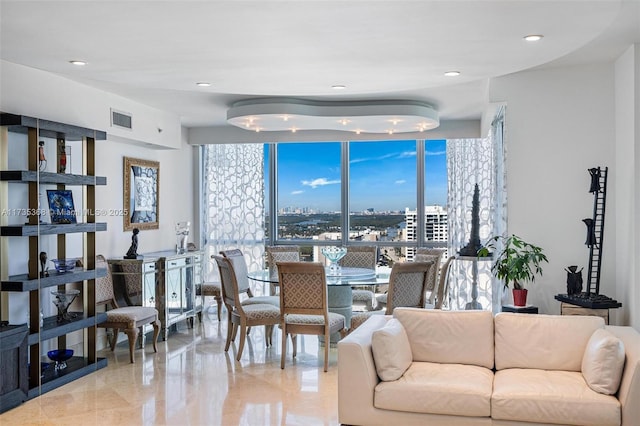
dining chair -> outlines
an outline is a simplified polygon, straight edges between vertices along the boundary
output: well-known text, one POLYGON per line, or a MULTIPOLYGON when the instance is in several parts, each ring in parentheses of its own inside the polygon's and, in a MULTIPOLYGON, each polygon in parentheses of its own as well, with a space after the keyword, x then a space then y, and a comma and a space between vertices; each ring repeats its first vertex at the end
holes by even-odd
POLYGON ((238 276, 235 266, 245 264, 242 256, 226 257, 214 255, 214 259, 218 265, 221 281, 222 298, 228 313, 227 336, 225 346, 226 353, 237 334, 237 329, 240 328, 240 340, 236 359, 240 361, 246 338, 252 326, 265 325, 265 342, 267 347, 272 344, 272 336, 273 326, 280 323, 280 309, 273 304, 265 303, 243 303, 241 297, 248 294, 248 285, 241 285, 236 278, 238 276))
POLYGON ((427 301, 426 307, 432 307, 435 309, 441 309, 445 306, 448 306, 449 284, 449 278, 450 266, 455 257, 451 255, 442 266, 439 273, 438 283, 431 294, 435 294, 435 299, 432 301, 427 301))
POLYGON ((427 261, 434 260, 436 267, 431 269, 427 282, 426 289, 429 295, 426 303, 430 304, 434 304, 437 292, 436 285, 438 281, 439 272, 441 269, 442 256, 446 253, 447 249, 441 248, 429 248, 421 247, 416 249, 414 260, 417 261, 427 261))
POLYGON ((231 261, 233 267, 233 271, 240 293, 246 293, 246 297, 240 302, 246 305, 249 304, 259 304, 266 303, 279 307, 280 303, 279 297, 271 295, 267 296, 254 296, 250 286, 248 275, 248 267, 243 252, 238 249, 220 251, 220 254, 231 261))
MULTIPOLYGON (((349 267, 370 269, 375 270, 377 259, 377 247, 373 246, 347 246, 347 251, 344 257, 337 262, 342 267, 349 267)), ((352 293, 352 304, 355 306, 364 306, 367 311, 375 310, 376 304, 375 292, 366 287, 354 287, 352 293)))
POLYGON ((284 369, 287 349, 287 336, 291 335, 293 359, 297 353, 297 334, 306 334, 324 336, 324 371, 328 371, 328 360, 331 334, 339 332, 343 334, 345 327, 345 316, 328 311, 327 286, 324 266, 319 262, 278 262, 278 268, 280 291, 280 326, 282 330, 282 341, 281 368, 284 369))
POLYGON ((408 307, 425 308, 425 298, 428 276, 431 270, 436 267, 435 261, 414 262, 396 262, 392 267, 389 279, 389 288, 386 294, 386 307, 385 311, 371 311, 354 314, 351 319, 351 326, 349 331, 352 331, 366 321, 371 315, 382 314, 391 315, 396 307, 408 307))
POLYGON ((159 313, 154 307, 134 306, 119 307, 114 296, 112 272, 108 263, 103 255, 96 255, 96 269, 106 269, 106 276, 96 278, 95 290, 96 294, 96 305, 103 305, 107 308, 111 305, 112 309, 106 310, 107 320, 98 324, 98 327, 109 329, 113 329, 113 335, 110 341, 110 348, 113 352, 117 342, 117 338, 120 330, 124 331, 128 338, 130 358, 131 363, 135 363, 134 354, 134 350, 136 341, 144 325, 148 324, 152 324, 153 328, 153 346, 154 352, 157 352, 157 341, 160 331, 161 324, 159 320, 159 313))
POLYGON ((278 281, 278 275, 277 262, 297 262, 301 260, 299 246, 266 246, 267 264, 269 271, 269 277, 272 282, 270 285, 270 294, 272 295, 276 294, 276 288, 273 281, 278 281))

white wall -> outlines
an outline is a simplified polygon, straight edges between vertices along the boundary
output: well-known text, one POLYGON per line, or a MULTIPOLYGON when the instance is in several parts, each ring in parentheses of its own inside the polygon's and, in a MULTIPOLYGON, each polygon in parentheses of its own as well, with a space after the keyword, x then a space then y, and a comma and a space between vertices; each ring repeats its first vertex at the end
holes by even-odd
POLYGON ((640 228, 637 223, 640 210, 640 122, 640 44, 636 44, 628 49, 615 63, 615 87, 616 175, 618 199, 615 220, 617 225, 616 240, 616 289, 619 299, 628 301, 621 311, 621 321, 640 330, 640 257, 640 228))
MULTIPOLYGON (((560 303, 554 299, 555 294, 566 293, 566 265, 578 265, 584 268, 583 274, 586 287, 589 250, 585 244, 586 228, 581 219, 592 217, 594 196, 588 192, 590 179, 587 169, 596 166, 609 167, 600 293, 621 300, 626 310, 640 310, 620 289, 633 285, 633 277, 624 272, 615 270, 619 247, 627 246, 633 238, 628 229, 620 229, 616 219, 625 213, 638 195, 620 194, 616 161, 616 114, 614 64, 597 64, 588 66, 522 72, 494 79, 490 88, 490 102, 506 102, 506 135, 508 202, 508 230, 544 248, 550 263, 544 267, 544 276, 530 286, 529 302, 540 307, 541 313, 560 313, 560 303)), ((621 323, 621 310, 612 310, 612 323, 621 323)))

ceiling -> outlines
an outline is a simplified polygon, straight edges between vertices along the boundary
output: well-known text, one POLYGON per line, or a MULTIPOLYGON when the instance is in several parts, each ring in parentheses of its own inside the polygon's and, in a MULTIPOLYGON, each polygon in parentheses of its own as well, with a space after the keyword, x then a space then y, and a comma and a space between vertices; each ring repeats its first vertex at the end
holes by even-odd
POLYGON ((320 0, 316 1, 148 1, 12 1, 0 0, 0 59, 47 71, 177 114, 185 127, 226 126, 226 113, 234 102, 255 98, 280 96, 315 101, 407 100, 429 103, 439 111, 440 120, 479 119, 486 106, 488 79, 528 69, 585 64, 596 61, 612 61, 631 44, 640 41, 640 0, 548 1, 535 0, 407 1, 320 0), (543 40, 533 43, 522 40, 528 34, 544 34, 543 40), (72 66, 69 60, 86 60, 87 66, 72 66), (453 70, 462 72, 458 77, 446 77, 443 73, 453 70), (210 82, 210 87, 195 86, 199 82, 210 82), (332 85, 345 85, 343 90, 332 89, 332 85))

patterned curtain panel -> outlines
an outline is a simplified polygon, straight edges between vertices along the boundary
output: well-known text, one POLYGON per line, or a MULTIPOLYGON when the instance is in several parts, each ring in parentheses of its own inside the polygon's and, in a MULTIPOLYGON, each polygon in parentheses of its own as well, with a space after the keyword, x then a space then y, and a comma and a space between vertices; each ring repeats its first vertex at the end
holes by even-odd
MULTIPOLYGON (((472 218, 472 203, 476 183, 479 190, 479 230, 480 240, 483 245, 494 235, 501 235, 506 227, 506 196, 503 142, 503 115, 502 110, 494 122, 490 136, 483 139, 460 139, 447 141, 448 197, 449 253, 455 255, 470 241, 472 218)), ((491 310, 498 313, 501 309, 502 288, 491 272, 491 259, 478 260, 474 257, 458 257, 452 264, 449 280, 450 300, 449 308, 453 310, 476 309, 491 310)))
POLYGON ((219 281, 218 270, 210 256, 224 250, 237 248, 243 251, 249 271, 264 268, 265 226, 264 189, 264 153, 262 144, 211 144, 204 147, 204 180, 203 185, 204 207, 202 228, 205 234, 205 255, 209 260, 205 278, 209 281, 219 281))

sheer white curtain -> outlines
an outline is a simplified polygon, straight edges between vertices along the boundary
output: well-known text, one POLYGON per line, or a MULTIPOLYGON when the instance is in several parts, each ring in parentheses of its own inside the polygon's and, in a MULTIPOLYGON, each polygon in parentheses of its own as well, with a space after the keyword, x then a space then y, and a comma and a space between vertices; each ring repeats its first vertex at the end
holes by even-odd
MULTIPOLYGON (((448 199, 449 253, 454 255, 469 242, 471 231, 471 215, 474 190, 476 183, 479 189, 479 230, 480 240, 483 245, 494 235, 502 235, 506 228, 506 200, 504 138, 504 110, 500 109, 494 120, 488 137, 481 139, 463 139, 447 140, 448 199)), ((459 259, 453 262, 449 283, 450 293, 450 309, 470 309, 476 301, 483 309, 499 312, 501 307, 502 289, 501 284, 492 276, 490 260, 459 259), (477 294, 474 298, 473 285, 474 281, 477 285, 477 294)))
POLYGON ((206 279, 213 281, 217 280, 218 270, 210 256, 226 249, 238 248, 243 251, 250 271, 264 268, 265 222, 264 205, 264 156, 262 144, 214 144, 203 147, 203 186, 202 191, 204 199, 202 227, 205 237, 205 254, 210 261, 206 279))

